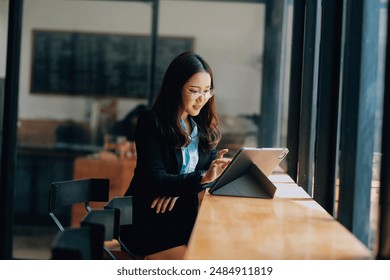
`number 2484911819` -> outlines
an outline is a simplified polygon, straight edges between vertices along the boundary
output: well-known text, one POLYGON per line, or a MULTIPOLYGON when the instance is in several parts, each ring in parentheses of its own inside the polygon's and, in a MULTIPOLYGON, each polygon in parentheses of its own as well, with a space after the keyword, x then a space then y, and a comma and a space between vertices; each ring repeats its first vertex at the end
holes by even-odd
POLYGON ((236 266, 238 267, 210 267, 210 275, 271 275, 273 268, 271 267, 240 267, 236 266))

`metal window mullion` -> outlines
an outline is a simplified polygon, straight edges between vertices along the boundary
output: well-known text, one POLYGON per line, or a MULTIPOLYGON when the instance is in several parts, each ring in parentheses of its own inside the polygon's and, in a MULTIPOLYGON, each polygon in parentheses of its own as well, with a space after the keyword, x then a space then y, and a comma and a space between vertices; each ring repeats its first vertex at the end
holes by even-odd
POLYGON ((294 0, 293 7, 293 20, 292 35, 291 56, 290 77, 289 94, 288 115, 287 138, 287 148, 289 149, 289 153, 286 158, 287 162, 287 172, 292 179, 297 182, 298 156, 299 132, 300 113, 300 109, 302 74, 303 51, 305 12, 305 0, 294 0))
POLYGON ((338 155, 338 125, 340 90, 339 92, 340 78, 340 64, 341 42, 342 20, 342 9, 343 5, 342 1, 335 0, 323 1, 322 27, 320 53, 320 64, 318 88, 317 120, 315 157, 314 184, 314 190, 313 197, 326 211, 332 215, 334 214, 336 175, 338 155))
POLYGON ((7 56, 4 95, 3 128, 1 151, 0 188, 0 212, 2 217, 0 220, 0 251, 0 259, 12 259, 12 231, 13 209, 13 190, 14 176, 16 161, 16 153, 17 129, 16 129, 18 105, 19 85, 19 77, 21 38, 23 6, 23 0, 14 0, 9 3, 8 37, 7 46, 7 56))
POLYGON ((156 89, 155 87, 156 81, 155 82, 156 72, 156 61, 157 57, 158 39, 158 26, 159 4, 159 0, 153 0, 151 4, 152 4, 152 13, 151 34, 150 39, 151 43, 150 50, 151 54, 150 59, 150 63, 148 79, 149 83, 148 94, 148 105, 151 106, 154 100, 155 93, 156 89))
POLYGON ((285 14, 284 12, 286 0, 278 0, 274 1, 267 1, 266 6, 265 35, 264 38, 264 58, 262 76, 262 81, 260 115, 261 116, 259 124, 257 145, 263 147, 273 147, 278 145, 280 123, 279 122, 280 118, 281 90, 281 66, 283 62, 281 58, 282 48, 283 24, 285 21, 285 14))
POLYGON ((299 137, 298 174, 298 185, 305 189, 312 196, 313 188, 313 176, 314 154, 316 115, 317 92, 318 80, 319 48, 321 20, 321 0, 308 0, 306 3, 305 30, 304 39, 303 73, 302 86, 299 137))

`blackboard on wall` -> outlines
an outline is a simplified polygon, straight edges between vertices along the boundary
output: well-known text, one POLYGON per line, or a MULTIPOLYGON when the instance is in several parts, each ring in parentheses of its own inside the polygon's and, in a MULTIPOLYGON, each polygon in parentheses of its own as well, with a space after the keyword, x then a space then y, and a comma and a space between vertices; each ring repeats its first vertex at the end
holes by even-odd
MULTIPOLYGON (((148 77, 150 62, 150 36, 115 34, 92 33, 59 31, 33 30, 33 42, 31 84, 31 93, 40 94, 52 94, 101 97, 118 97, 147 98, 148 90, 148 77)), ((194 39, 189 37, 159 37, 157 51, 155 89, 159 89, 165 71, 171 61, 179 54, 185 51, 192 51, 194 39)))

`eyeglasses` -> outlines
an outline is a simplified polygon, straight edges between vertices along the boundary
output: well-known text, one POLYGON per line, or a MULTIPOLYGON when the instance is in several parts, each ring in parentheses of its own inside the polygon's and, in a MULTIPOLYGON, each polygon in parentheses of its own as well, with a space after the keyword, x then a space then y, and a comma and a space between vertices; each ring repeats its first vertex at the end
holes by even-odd
POLYGON ((191 99, 193 99, 194 100, 198 98, 199 98, 202 94, 205 99, 209 99, 213 96, 215 95, 215 91, 213 88, 206 90, 202 92, 198 90, 188 89, 185 91, 190 95, 191 99))

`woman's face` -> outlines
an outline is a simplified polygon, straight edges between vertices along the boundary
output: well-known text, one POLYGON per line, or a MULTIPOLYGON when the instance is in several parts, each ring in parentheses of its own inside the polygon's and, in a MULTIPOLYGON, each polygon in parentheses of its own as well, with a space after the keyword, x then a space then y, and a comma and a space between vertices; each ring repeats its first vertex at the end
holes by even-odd
POLYGON ((184 85, 182 91, 182 119, 186 120, 189 115, 193 116, 197 116, 202 108, 207 102, 210 99, 204 96, 211 90, 211 75, 207 72, 199 72, 190 77, 190 78, 184 85))

